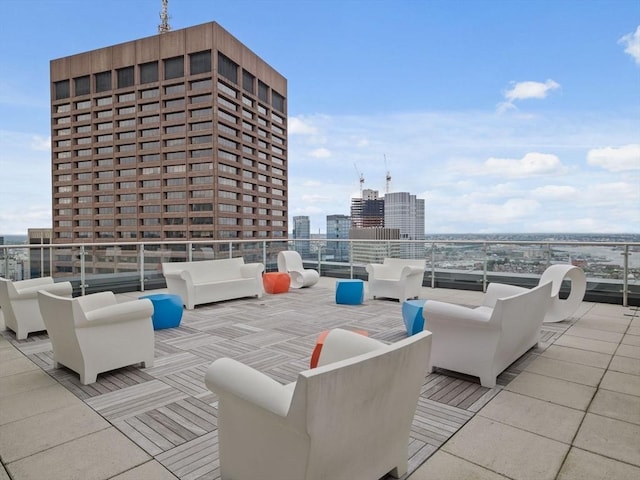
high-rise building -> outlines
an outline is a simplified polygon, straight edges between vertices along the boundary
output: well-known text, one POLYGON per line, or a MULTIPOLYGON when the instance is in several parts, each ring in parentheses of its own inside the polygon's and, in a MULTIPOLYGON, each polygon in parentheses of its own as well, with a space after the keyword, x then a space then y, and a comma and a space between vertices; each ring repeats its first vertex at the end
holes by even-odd
POLYGON ((296 251, 298 251, 303 258, 310 255, 310 220, 309 216, 293 216, 293 229, 292 236, 294 240, 294 247, 296 251))
POLYGON ((378 197, 378 190, 364 189, 360 198, 353 198, 351 201, 351 220, 352 228, 369 228, 384 227, 384 210, 385 212, 384 200, 378 197))
POLYGON ((211 22, 54 60, 50 63, 52 141, 53 243, 91 242, 286 238, 288 229, 287 180, 287 82, 285 78, 215 22, 211 22))
MULTIPOLYGON (((385 205, 384 212, 384 224, 386 228, 395 228, 399 229, 400 235, 400 240, 425 240, 425 203, 423 199, 417 199, 416 196, 406 192, 385 193, 384 201, 385 205)), ((412 243, 410 244, 401 244, 401 254, 402 258, 424 258, 424 245, 420 243, 412 243)))
POLYGON ((352 228, 349 233, 350 238, 352 241, 352 261, 355 263, 367 264, 368 263, 382 263, 385 258, 401 258, 401 246, 396 242, 384 242, 384 240, 394 240, 396 241, 400 239, 400 231, 396 228, 373 228, 352 228), (357 240, 364 240, 362 243, 357 240))
POLYGON ((338 214, 327 215, 326 220, 326 246, 325 255, 327 259, 332 259, 335 261, 349 261, 349 232, 351 225, 351 219, 349 216, 338 214), (337 240, 344 240, 342 241, 335 241, 337 240))

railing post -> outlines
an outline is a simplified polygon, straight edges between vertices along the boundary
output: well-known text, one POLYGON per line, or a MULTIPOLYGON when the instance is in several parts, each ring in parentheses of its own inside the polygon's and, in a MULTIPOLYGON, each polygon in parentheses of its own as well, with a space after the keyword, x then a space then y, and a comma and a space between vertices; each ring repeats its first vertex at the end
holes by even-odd
POLYGON ((431 245, 431 288, 435 288, 435 243, 432 242, 431 245))
POLYGON ((80 247, 80 279, 81 295, 84 296, 86 292, 86 288, 85 279, 86 279, 85 272, 85 246, 83 243, 80 247))
POLYGON ((187 255, 187 259, 188 261, 192 261, 193 259, 193 243, 188 241, 186 247, 188 252, 187 255))
POLYGON ((483 252, 484 256, 483 265, 483 287, 482 291, 486 293, 487 285, 487 268, 488 264, 487 253, 487 243, 483 241, 483 252))
POLYGON ((551 244, 549 243, 547 243, 547 260, 546 267, 544 268, 548 268, 551 264, 551 244))
POLYGON ((317 255, 317 264, 318 274, 321 275, 321 244, 322 243, 318 242, 317 255))
POLYGON ((625 243, 623 257, 624 255, 623 266, 623 306, 628 308, 628 270, 629 254, 630 256, 629 249, 629 245, 625 243))
POLYGON ((349 247, 350 247, 349 254, 350 274, 350 279, 353 279, 353 240, 350 240, 349 247))
POLYGON ((144 244, 143 242, 140 246, 139 254, 140 274, 140 279, 141 291, 144 292, 145 290, 145 270, 144 249, 144 244))
POLYGON ((263 264, 265 267, 265 271, 266 273, 267 263, 267 249, 266 244, 268 243, 264 240, 262 241, 263 257, 263 264))

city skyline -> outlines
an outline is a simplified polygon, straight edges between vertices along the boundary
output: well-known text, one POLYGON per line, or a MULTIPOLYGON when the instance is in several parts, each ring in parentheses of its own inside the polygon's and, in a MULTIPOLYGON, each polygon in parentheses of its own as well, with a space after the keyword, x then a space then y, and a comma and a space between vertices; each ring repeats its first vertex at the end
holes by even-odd
MULTIPOLYGON (((634 1, 540 2, 458 1, 394 2, 236 1, 236 2, 169 1, 170 24, 175 29, 216 21, 286 77, 289 83, 289 219, 305 214, 311 218, 311 233, 325 229, 327 215, 349 213, 350 198, 358 195, 360 173, 365 177, 364 186, 384 193, 386 171, 392 176, 389 192, 407 191, 426 201, 426 234, 511 232, 640 233, 640 97, 637 86, 640 79, 640 6, 634 1)), ((74 1, 5 1, 0 66, 0 234, 24 234, 27 228, 51 227, 51 174, 48 71, 50 60, 155 34, 159 22, 160 0, 140 0, 133 9, 127 2, 114 0, 93 5, 74 1), (96 29, 90 19, 99 19, 104 28, 96 29)))

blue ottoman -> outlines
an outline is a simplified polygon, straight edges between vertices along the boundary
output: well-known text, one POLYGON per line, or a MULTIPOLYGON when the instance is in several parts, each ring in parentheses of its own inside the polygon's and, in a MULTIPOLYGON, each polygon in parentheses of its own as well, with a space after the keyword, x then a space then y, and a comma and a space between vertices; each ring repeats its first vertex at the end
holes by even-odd
POLYGON ((181 320, 183 313, 183 307, 181 298, 179 295, 167 294, 152 294, 139 297, 140 298, 148 298, 153 303, 154 311, 152 319, 154 330, 177 327, 180 325, 181 320))
POLYGON ((337 304, 356 305, 362 304, 364 299, 364 281, 357 279, 352 280, 336 280, 336 287, 335 300, 337 304))
POLYGON ((408 300, 403 302, 402 307, 402 315, 408 337, 424 330, 424 326, 423 307, 426 300, 408 300))

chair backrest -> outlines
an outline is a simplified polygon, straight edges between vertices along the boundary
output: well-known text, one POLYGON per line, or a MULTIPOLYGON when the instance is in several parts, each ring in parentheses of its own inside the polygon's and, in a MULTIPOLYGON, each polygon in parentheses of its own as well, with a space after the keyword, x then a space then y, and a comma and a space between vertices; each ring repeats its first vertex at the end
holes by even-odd
POLYGON ((80 355, 80 348, 77 337, 74 318, 80 308, 78 305, 74 307, 74 303, 77 303, 77 299, 62 297, 45 291, 38 291, 38 302, 41 314, 53 347, 54 354, 54 358, 63 359, 71 355, 80 355))
POLYGON ((551 300, 551 282, 544 284, 509 297, 497 299, 490 322, 500 324, 501 333, 496 354, 499 358, 505 351, 525 351, 538 341, 541 327, 551 300))
POLYGON ((179 273, 187 269, 195 283, 210 281, 224 280, 238 278, 239 273, 241 266, 245 264, 243 257, 233 257, 235 258, 209 260, 162 263, 163 274, 172 273, 179 273))
MULTIPOLYGON (((376 463, 380 450, 380 445, 395 445, 385 450, 406 449, 411 425, 414 416, 420 389, 424 381, 429 361, 431 344, 431 332, 420 332, 414 336, 363 354, 299 373, 289 412, 290 420, 311 437, 312 451, 310 455, 308 471, 322 472, 316 478, 367 478, 372 475, 362 476, 362 472, 371 472, 369 463, 376 463)), ((380 477, 388 472, 376 472, 380 477)))
POLYGON ((277 258, 278 270, 280 272, 288 272, 292 271, 299 272, 303 272, 304 268, 300 254, 296 251, 280 251, 277 258))

